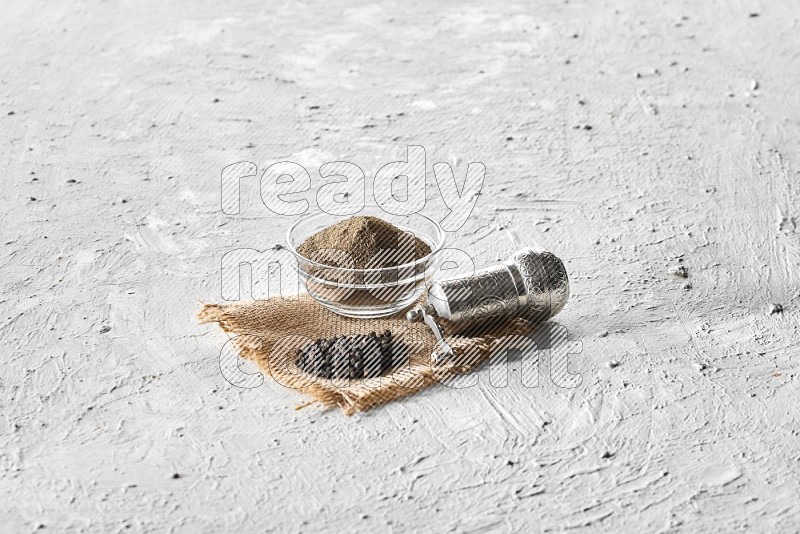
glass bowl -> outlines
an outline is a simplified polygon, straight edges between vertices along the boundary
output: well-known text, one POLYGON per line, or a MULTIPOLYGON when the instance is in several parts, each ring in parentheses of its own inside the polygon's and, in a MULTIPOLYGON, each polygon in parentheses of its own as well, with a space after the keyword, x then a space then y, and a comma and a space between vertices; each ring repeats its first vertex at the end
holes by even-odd
POLYGON ((340 315, 357 318, 375 318, 388 316, 399 312, 416 302, 436 268, 432 260, 445 244, 445 233, 436 221, 420 213, 394 214, 383 211, 379 206, 368 206, 355 215, 336 215, 320 212, 303 217, 294 223, 287 232, 287 247, 295 257, 300 278, 310 296, 325 307, 340 315), (431 253, 415 261, 389 267, 378 258, 368 266, 376 268, 345 268, 354 263, 341 251, 327 250, 337 266, 326 265, 315 252, 315 259, 306 258, 296 250, 310 236, 325 228, 355 216, 371 216, 379 218, 424 241, 431 248, 431 253))

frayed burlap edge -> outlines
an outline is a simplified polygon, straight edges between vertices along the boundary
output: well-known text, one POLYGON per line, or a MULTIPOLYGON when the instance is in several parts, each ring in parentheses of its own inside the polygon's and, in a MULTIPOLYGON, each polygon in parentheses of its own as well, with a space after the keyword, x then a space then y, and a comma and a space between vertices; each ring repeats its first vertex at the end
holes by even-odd
MULTIPOLYGON (((323 307, 306 295, 291 298, 277 298, 228 304, 205 304, 196 316, 201 324, 216 322, 229 336, 242 357, 254 361, 264 373, 283 385, 310 396, 313 400, 297 408, 318 402, 326 407, 339 407, 347 416, 414 394, 435 384, 445 382, 476 368, 489 358, 491 345, 498 337, 524 333, 529 327, 523 320, 503 323, 478 336, 448 335, 448 341, 454 350, 456 357, 441 365, 431 364, 430 357, 436 341, 425 325, 407 322, 402 314, 380 319, 355 319, 339 316, 323 307), (322 379, 304 372, 295 365, 294 349, 320 337, 384 331, 392 330, 394 336, 402 341, 409 350, 407 363, 383 377, 348 381, 322 379)), ((454 331, 445 324, 446 331, 454 331)))

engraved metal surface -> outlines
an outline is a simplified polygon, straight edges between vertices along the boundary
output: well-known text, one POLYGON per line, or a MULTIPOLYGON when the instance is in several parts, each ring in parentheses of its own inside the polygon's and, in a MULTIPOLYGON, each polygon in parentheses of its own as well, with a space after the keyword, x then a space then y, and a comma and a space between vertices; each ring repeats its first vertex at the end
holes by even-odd
POLYGON ((474 275, 464 276, 436 282, 437 290, 429 292, 429 298, 440 298, 446 302, 446 306, 440 306, 434 301, 433 305, 441 316, 442 309, 446 310, 443 318, 453 321, 465 321, 490 317, 514 316, 518 308, 518 294, 510 273, 504 265, 497 265, 477 271, 474 275))
POLYGON ((529 311, 545 320, 554 316, 562 310, 569 298, 570 292, 568 276, 563 262, 556 256, 549 251, 526 248, 515 253, 512 258, 513 263, 518 269, 521 275, 527 291, 527 307, 529 311))
POLYGON ((438 316, 451 321, 468 321, 477 319, 511 317, 529 313, 539 320, 546 320, 560 312, 569 298, 569 281, 564 265, 558 257, 547 251, 528 248, 515 252, 507 262, 477 271, 473 275, 457 277, 433 283, 427 298, 435 309, 438 316))

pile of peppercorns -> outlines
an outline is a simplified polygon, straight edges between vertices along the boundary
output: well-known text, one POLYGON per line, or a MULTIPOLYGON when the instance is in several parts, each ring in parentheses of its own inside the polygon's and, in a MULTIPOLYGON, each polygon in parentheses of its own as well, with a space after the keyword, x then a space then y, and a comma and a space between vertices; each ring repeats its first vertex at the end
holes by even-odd
POLYGON ((297 349, 297 366, 304 371, 319 377, 328 379, 341 378, 360 379, 380 376, 393 368, 397 342, 392 337, 391 331, 387 330, 382 334, 370 333, 366 335, 340 336, 329 339, 321 338, 301 349, 297 349))

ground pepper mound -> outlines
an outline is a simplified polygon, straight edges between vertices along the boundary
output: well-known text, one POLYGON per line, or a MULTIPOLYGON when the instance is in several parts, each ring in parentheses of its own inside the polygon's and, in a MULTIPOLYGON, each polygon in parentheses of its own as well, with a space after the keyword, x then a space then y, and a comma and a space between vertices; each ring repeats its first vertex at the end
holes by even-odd
POLYGON ((304 257, 326 265, 359 269, 389 267, 406 264, 420 259, 431 253, 430 245, 413 234, 405 231, 379 218, 370 216, 355 216, 321 230, 307 238, 296 250, 304 257))

